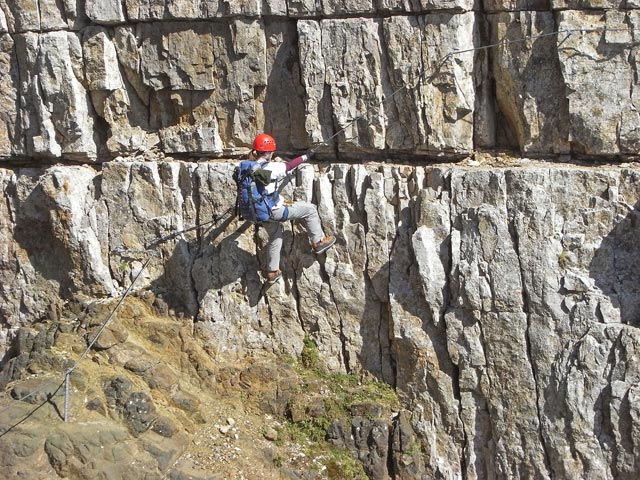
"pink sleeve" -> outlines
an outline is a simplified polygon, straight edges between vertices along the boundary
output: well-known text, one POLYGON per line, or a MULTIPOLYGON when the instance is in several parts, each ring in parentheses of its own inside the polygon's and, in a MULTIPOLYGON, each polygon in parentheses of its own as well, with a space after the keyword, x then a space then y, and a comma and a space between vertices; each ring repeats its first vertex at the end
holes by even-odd
POLYGON ((293 169, 300 165, 302 163, 307 160, 307 156, 306 155, 302 155, 302 156, 297 157, 287 162, 285 162, 286 168, 286 172, 288 172, 293 169))

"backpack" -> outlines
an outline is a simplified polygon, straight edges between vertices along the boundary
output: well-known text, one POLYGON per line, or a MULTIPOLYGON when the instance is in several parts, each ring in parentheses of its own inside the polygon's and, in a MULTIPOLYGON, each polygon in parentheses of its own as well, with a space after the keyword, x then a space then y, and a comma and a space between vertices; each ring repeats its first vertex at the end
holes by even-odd
POLYGON ((254 224, 259 224, 266 221, 270 218, 272 208, 277 204, 279 196, 277 190, 270 195, 266 190, 266 186, 271 182, 271 171, 263 168, 266 162, 257 162, 248 160, 244 160, 234 169, 233 178, 237 186, 237 204, 239 216, 243 219, 249 221, 254 224))

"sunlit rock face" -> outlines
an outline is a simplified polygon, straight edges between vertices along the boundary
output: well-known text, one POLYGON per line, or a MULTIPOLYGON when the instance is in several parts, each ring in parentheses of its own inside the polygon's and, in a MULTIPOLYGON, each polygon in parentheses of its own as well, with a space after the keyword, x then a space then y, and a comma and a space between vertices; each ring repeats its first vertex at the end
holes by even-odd
MULTIPOLYGON (((190 416, 199 417, 198 402, 173 386, 181 379, 213 394, 216 366, 256 358, 298 358, 311 340, 323 370, 387 382, 400 393, 404 410, 389 420, 363 414, 350 434, 347 423, 332 423, 333 440, 357 454, 372 478, 568 478, 634 478, 640 462, 639 357, 640 303, 638 217, 640 170, 631 161, 640 154, 639 73, 640 2, 552 0, 330 0, 224 0, 0 0, 0 385, 28 391, 27 377, 63 372, 99 325, 89 314, 101 313, 130 287, 137 300, 167 320, 151 342, 167 337, 178 367, 129 345, 150 333, 141 313, 129 305, 129 328, 116 323, 95 346, 111 364, 143 377, 146 388, 114 376, 100 386, 106 406, 94 398, 87 404, 127 422, 94 439, 96 449, 129 440, 144 469, 163 471, 191 438, 190 416), (235 217, 234 161, 248 153, 256 133, 272 133, 283 157, 315 148, 318 162, 299 168, 284 191, 286 197, 316 203, 326 233, 338 237, 334 248, 316 257, 299 225, 287 226, 282 257, 283 280, 265 292, 263 285, 265 232, 235 217), (159 432, 181 434, 164 447, 132 440, 159 419, 159 432), (155 389, 188 414, 170 418, 155 389)), ((25 446, 50 474, 71 475, 77 452, 67 437, 58 435, 25 446)))
POLYGON ((300 226, 287 227, 282 264, 284 280, 263 293, 261 275, 265 234, 235 217, 231 162, 119 161, 104 164, 99 172, 88 166, 2 170, 0 295, 5 362, 12 354, 8 349, 25 327, 55 320, 73 299, 116 297, 136 279, 135 291, 152 291, 171 315, 191 325, 197 342, 217 361, 231 361, 266 352, 300 356, 305 335, 316 343, 321 364, 329 371, 372 376, 397 387, 407 407, 412 432, 424 447, 419 466, 426 478, 438 474, 473 478, 584 477, 614 478, 633 472, 639 431, 637 401, 640 308, 638 218, 640 172, 631 167, 586 168, 537 163, 508 167, 354 165, 304 166, 285 190, 287 197, 316 201, 325 231, 338 237, 336 246, 320 257, 314 255, 300 226), (200 224, 182 235, 171 234, 200 224))
POLYGON ((374 156, 379 152, 411 159, 437 156, 454 158, 481 149, 508 149, 532 155, 586 155, 590 157, 637 154, 640 141, 637 68, 638 6, 627 1, 624 11, 609 2, 513 2, 457 0, 413 1, 216 1, 212 0, 106 1, 0 0, 0 159, 102 161, 155 148, 169 154, 221 155, 245 152, 256 134, 265 130, 274 134, 282 150, 299 151, 319 145, 319 151, 348 160, 374 156))

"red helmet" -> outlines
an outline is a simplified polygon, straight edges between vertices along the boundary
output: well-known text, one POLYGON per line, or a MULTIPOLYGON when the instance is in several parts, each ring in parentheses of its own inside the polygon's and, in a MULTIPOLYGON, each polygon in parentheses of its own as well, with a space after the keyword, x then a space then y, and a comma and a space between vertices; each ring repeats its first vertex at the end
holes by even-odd
POLYGON ((267 134, 263 133, 258 135, 255 139, 253 143, 253 149, 258 152, 272 152, 276 150, 276 144, 274 138, 267 134))

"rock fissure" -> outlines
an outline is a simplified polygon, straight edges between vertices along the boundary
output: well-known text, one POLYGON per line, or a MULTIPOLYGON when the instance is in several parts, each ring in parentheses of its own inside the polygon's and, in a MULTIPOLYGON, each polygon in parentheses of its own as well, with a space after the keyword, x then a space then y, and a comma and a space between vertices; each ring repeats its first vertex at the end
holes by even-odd
MULTIPOLYGON (((607 382, 600 394, 597 402, 595 406, 595 413, 598 421, 595 430, 596 436, 601 449, 605 452, 612 451, 612 461, 609 468, 609 474, 614 478, 619 478, 621 473, 618 469, 618 457, 619 453, 617 445, 615 441, 615 429, 612 423, 611 413, 613 408, 612 389, 612 382, 617 361, 617 356, 616 351, 621 345, 621 339, 622 333, 619 333, 616 339, 611 345, 608 358, 607 367, 604 372, 607 382)), ((625 450, 625 445, 621 445, 621 450, 625 450)), ((623 433, 621 428, 620 433, 623 433)))
MULTIPOLYGON (((300 292, 296 288, 292 289, 292 294, 295 302, 296 308, 296 317, 301 329, 304 334, 310 334, 305 327, 305 323, 303 315, 301 309, 301 299, 300 292)), ((293 276, 293 284, 294 286, 299 284, 297 275, 294 271, 293 276)))
POLYGON ((527 322, 525 333, 527 359, 530 366, 534 389, 536 397, 535 402, 537 413, 537 426, 538 436, 544 455, 544 463, 547 471, 550 472, 552 477, 556 476, 552 467, 550 452, 545 437, 544 427, 545 421, 545 416, 543 412, 543 404, 541 392, 542 388, 538 379, 538 375, 535 358, 533 354, 534 348, 531 336, 532 324, 532 319, 530 303, 527 293, 526 280, 519 253, 517 230, 513 227, 513 237, 515 240, 514 246, 518 260, 518 268, 521 274, 522 288, 523 312, 526 316, 527 322))
POLYGON ((42 8, 40 2, 40 0, 36 0, 35 5, 36 3, 38 21, 38 25, 37 29, 39 30, 42 28, 41 24, 42 20, 42 8))
POLYGON ((347 344, 348 339, 345 333, 345 322, 341 310, 341 303, 337 301, 336 297, 333 290, 332 283, 323 265, 321 267, 322 275, 324 280, 327 282, 329 289, 331 298, 334 304, 335 310, 338 316, 339 324, 339 339, 341 347, 341 353, 344 364, 345 371, 350 374, 353 370, 353 366, 349 365, 351 361, 347 344))

